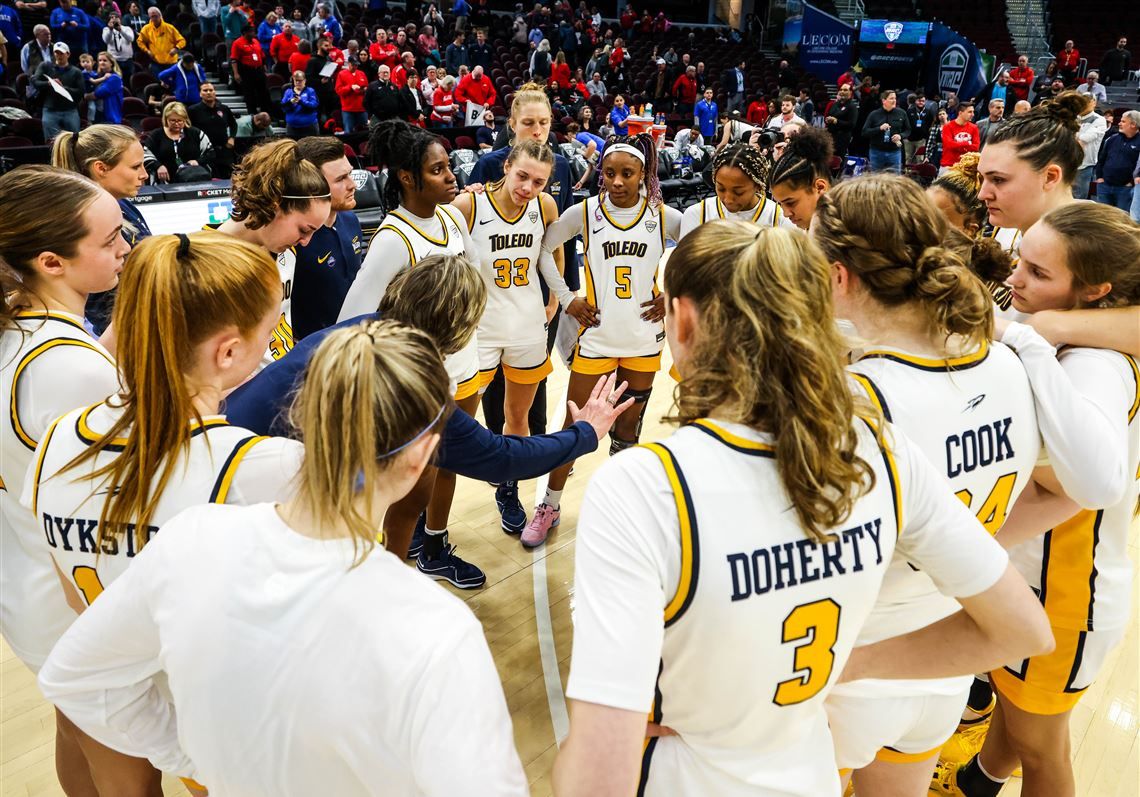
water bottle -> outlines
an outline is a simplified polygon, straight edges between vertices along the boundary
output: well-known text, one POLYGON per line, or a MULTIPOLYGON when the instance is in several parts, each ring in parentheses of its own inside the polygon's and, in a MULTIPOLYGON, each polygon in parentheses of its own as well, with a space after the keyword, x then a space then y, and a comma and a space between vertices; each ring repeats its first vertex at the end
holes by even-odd
POLYGON ((652 117, 653 113, 653 107, 651 103, 644 104, 642 116, 645 117, 652 117))
POLYGON ((883 132, 883 143, 890 143, 891 137, 891 131, 889 127, 888 129, 883 132))

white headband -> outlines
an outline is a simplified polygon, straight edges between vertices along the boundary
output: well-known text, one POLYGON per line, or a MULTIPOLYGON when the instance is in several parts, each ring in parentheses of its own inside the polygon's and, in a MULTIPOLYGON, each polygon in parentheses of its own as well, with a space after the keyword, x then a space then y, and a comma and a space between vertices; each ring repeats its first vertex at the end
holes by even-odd
POLYGON ((644 153, 635 147, 625 143, 614 143, 604 148, 603 160, 611 154, 615 152, 624 152, 633 156, 644 166, 646 161, 644 153))

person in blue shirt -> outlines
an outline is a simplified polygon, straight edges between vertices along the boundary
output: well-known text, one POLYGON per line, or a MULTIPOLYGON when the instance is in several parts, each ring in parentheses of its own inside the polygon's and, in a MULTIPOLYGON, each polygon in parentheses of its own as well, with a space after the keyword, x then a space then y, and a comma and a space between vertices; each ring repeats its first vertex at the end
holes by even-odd
POLYGON ((694 125, 700 128, 701 135, 710 141, 715 135, 718 118, 718 107, 713 98, 714 94, 713 89, 705 89, 702 99, 694 105, 694 125))
POLYGON ((620 94, 615 96, 614 100, 614 104, 609 116, 611 125, 614 129, 614 134, 624 136, 628 134, 628 128, 626 124, 626 120, 630 115, 630 110, 626 105, 624 97, 620 94))
POLYGON ((201 85, 208 80, 204 71, 192 53, 185 52, 179 62, 161 71, 157 76, 160 82, 170 88, 175 98, 187 106, 199 103, 201 99, 200 91, 201 85))
POLYGON ((56 42, 63 42, 69 45, 71 52, 78 54, 86 50, 87 31, 90 24, 90 19, 86 13, 80 9, 73 6, 72 0, 59 0, 59 6, 52 10, 49 20, 49 27, 52 33, 52 39, 56 42))
POLYGON ((93 87, 92 96, 102 104, 101 113, 96 121, 108 124, 121 124, 123 116, 122 109, 124 98, 123 82, 119 70, 119 66, 107 52, 100 52, 97 59, 97 77, 92 81, 93 87))
MULTIPOLYGON (((450 295, 440 287, 446 256, 431 256, 397 275, 384 295, 379 312, 349 319, 299 340, 292 350, 229 395, 223 407, 228 420, 259 434, 297 436, 289 418, 290 403, 301 385, 308 362, 324 338, 334 330, 383 317, 398 320, 432 334, 443 355, 459 348, 458 340, 469 331, 470 318, 459 318, 448 301, 439 301, 435 294, 450 295)), ((603 379, 581 409, 571 404, 570 411, 576 422, 562 432, 525 437, 495 435, 458 408, 447 422, 437 453, 436 466, 479 481, 525 480, 537 477, 574 458, 593 451, 630 401, 620 402, 621 390, 614 390, 614 379, 603 379)), ((384 524, 385 547, 400 556, 408 556, 413 530, 427 497, 419 484, 406 499, 390 509, 384 524)))
POLYGON ((282 26, 277 17, 276 13, 271 11, 265 17, 259 25, 257 29, 257 38, 260 43, 267 62, 273 63, 269 56, 270 51, 270 47, 273 37, 282 31, 282 26))
POLYGON ((324 225, 313 234, 307 245, 295 247, 296 259, 291 308, 294 339, 299 340, 335 324, 344 299, 360 267, 364 243, 360 224, 354 212, 356 186, 343 142, 335 137, 314 135, 300 139, 298 143, 298 155, 320 168, 330 188, 331 212, 324 225))
POLYGON ((292 74, 292 85, 283 93, 282 102, 286 124, 286 134, 290 137, 298 140, 306 136, 319 134, 319 99, 312 87, 307 87, 305 73, 299 70, 292 74))
POLYGON ((9 54, 17 54, 21 51, 23 44, 23 32, 22 21, 17 10, 8 2, 0 2, 0 32, 7 41, 7 46, 9 54))

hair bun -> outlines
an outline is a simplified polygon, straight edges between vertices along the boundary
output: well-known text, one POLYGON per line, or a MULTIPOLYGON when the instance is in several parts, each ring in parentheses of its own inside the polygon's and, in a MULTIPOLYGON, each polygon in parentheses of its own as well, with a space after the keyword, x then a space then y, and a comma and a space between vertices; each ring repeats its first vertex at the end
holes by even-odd
POLYGON ((915 263, 914 276, 912 284, 913 294, 918 298, 934 301, 940 301, 949 297, 956 287, 960 273, 956 270, 965 268, 961 258, 950 249, 943 246, 931 246, 925 248, 915 263))
POLYGON ((969 152, 962 155, 956 164, 950 167, 950 170, 960 174, 978 188, 980 188, 981 182, 981 177, 978 168, 980 160, 980 154, 977 152, 969 152))
POLYGON ((821 128, 807 127, 791 138, 785 149, 782 157, 793 155, 811 162, 829 161, 834 156, 834 146, 830 134, 821 128))
POLYGON ((1087 99, 1075 91, 1068 90, 1063 92, 1055 98, 1042 104, 1046 114, 1074 132, 1078 132, 1080 128, 1079 117, 1084 114, 1087 107, 1087 99))
POLYGON ((1012 272, 1013 260, 1009 252, 1004 249, 999 242, 991 238, 982 237, 974 240, 970 252, 970 269, 982 279, 991 282, 1001 283, 1010 276, 1012 272))

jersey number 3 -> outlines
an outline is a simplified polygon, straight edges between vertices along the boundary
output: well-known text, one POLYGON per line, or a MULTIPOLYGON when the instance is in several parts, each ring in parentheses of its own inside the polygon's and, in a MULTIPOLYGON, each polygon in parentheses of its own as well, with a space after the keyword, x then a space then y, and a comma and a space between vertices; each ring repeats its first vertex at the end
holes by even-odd
POLYGON ((841 607, 830 598, 797 606, 783 621, 781 641, 785 644, 799 642, 795 647, 793 663, 795 673, 803 673, 778 684, 772 701, 781 706, 796 705, 817 695, 829 681, 835 663, 834 646, 837 640, 841 607))
POLYGON ((513 285, 523 287, 529 284, 529 274, 530 262, 528 258, 519 258, 513 261, 505 257, 494 261, 492 265, 496 272, 495 281, 496 286, 505 289, 513 285))

